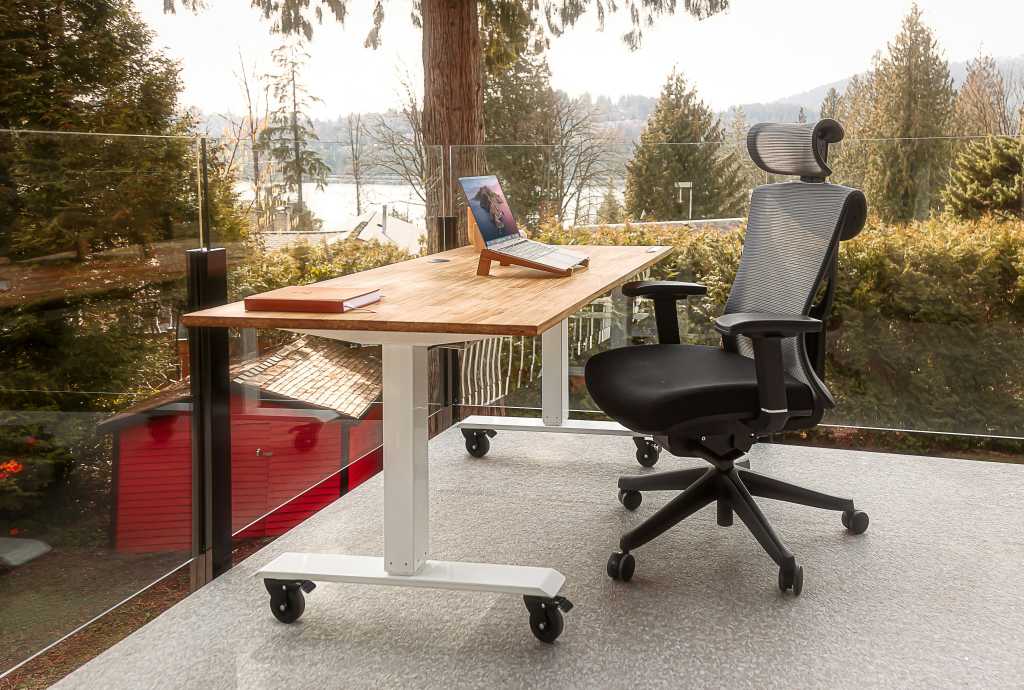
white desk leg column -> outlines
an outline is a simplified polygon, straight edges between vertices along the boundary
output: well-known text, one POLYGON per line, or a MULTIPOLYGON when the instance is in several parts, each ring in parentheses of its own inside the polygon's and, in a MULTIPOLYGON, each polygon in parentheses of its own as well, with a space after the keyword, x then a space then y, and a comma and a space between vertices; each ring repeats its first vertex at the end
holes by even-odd
POLYGON ((428 367, 427 347, 383 344, 382 348, 384 479, 384 565, 387 572, 394 575, 413 575, 419 570, 427 556, 429 537, 427 431, 428 367))
POLYGON ((542 392, 542 418, 545 426, 562 426, 569 416, 569 402, 568 379, 569 364, 568 351, 568 320, 563 320, 542 334, 542 370, 541 374, 542 392))

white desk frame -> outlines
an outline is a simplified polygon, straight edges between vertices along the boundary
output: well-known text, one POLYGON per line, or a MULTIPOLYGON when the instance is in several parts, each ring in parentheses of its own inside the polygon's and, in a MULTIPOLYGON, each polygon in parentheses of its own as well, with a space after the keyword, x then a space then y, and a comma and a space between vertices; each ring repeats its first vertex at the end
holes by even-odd
POLYGON ((457 425, 461 429, 495 430, 614 435, 643 437, 645 435, 634 432, 613 421, 585 420, 569 419, 569 386, 568 322, 567 318, 541 334, 542 365, 541 371, 542 418, 471 415, 457 425))
MULTIPOLYGON (((334 554, 284 553, 259 570, 254 576, 267 579, 350 583, 496 592, 547 598, 555 598, 564 584, 565 576, 552 568, 429 560, 428 411, 428 347, 438 345, 485 339, 482 335, 369 331, 303 330, 296 332, 352 342, 382 345, 383 410, 384 554, 378 557, 334 554)), ((561 342, 562 366, 567 366, 566 326, 564 321, 551 330, 558 332, 553 341, 561 342)), ((563 417, 568 407, 567 379, 563 376, 560 403, 563 417)), ((545 342, 553 339, 545 333, 545 342)))

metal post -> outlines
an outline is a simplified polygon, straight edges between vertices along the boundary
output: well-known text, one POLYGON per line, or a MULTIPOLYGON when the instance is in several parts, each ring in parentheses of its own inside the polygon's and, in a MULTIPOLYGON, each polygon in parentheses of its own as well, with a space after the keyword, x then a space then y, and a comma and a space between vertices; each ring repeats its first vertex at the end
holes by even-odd
POLYGON ((199 173, 200 186, 199 191, 199 204, 200 242, 203 249, 211 249, 211 228, 209 203, 207 138, 203 136, 200 140, 199 173))
MULTIPOLYGON (((231 456, 229 356, 227 330, 222 328, 189 328, 189 335, 192 411, 192 551, 191 580, 194 590, 231 568, 231 456)), ((187 250, 188 286, 187 308, 193 311, 223 304, 227 302, 227 261, 225 248, 187 250)))

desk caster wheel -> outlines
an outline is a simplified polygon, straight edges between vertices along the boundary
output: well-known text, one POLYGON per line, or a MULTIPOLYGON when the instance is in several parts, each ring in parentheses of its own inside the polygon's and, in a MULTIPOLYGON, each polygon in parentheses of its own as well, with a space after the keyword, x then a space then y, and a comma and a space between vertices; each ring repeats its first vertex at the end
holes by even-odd
POLYGON ((792 590, 794 596, 799 596, 802 590, 803 580, 803 568, 799 565, 794 564, 789 567, 780 567, 778 583, 779 589, 783 592, 788 590, 792 590))
POLYGON ((626 553, 615 552, 611 554, 607 563, 607 575, 614 580, 625 582, 630 581, 635 571, 635 559, 631 554, 626 553))
POLYGON ((497 432, 493 430, 471 429, 463 429, 462 431, 465 439, 466 449, 471 456, 478 458, 482 458, 488 453, 490 448, 489 437, 494 437, 497 432))
POLYGON ((304 613, 305 603, 304 593, 312 592, 316 585, 310 581, 290 581, 267 579, 263 581, 270 596, 270 605, 272 613, 280 622, 288 624, 296 622, 304 613))
POLYGON ((841 518, 843 526, 847 528, 848 532, 852 534, 857 535, 864 533, 867 529, 869 524, 869 518, 866 512, 856 510, 844 511, 841 518))
POLYGON ((529 596, 524 596, 524 602, 530 614, 530 628, 535 637, 544 643, 551 644, 562 634, 564 627, 563 611, 568 612, 572 607, 571 602, 560 596, 549 599, 541 597, 529 596))
POLYGON ((639 464, 644 467, 653 467, 658 461, 660 454, 660 449, 656 444, 649 440, 639 437, 632 438, 637 448, 636 454, 636 458, 639 464))
POLYGON ((643 499, 642 495, 639 491, 631 490, 620 490, 618 494, 618 498, 620 502, 627 510, 634 511, 641 505, 643 499))

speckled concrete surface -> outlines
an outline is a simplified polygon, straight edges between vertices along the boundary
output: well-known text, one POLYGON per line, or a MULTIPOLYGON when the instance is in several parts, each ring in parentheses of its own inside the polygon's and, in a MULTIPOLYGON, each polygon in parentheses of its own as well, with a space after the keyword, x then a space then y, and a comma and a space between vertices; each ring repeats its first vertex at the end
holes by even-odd
MULTIPOLYGON (((763 446, 751 455, 755 470, 851 497, 871 515, 871 527, 862 537, 847 536, 836 513, 764 501, 764 510, 805 569, 804 593, 797 599, 776 590, 777 569, 738 520, 733 528, 717 528, 712 506, 637 552, 637 574, 628 585, 611 581, 604 574, 605 562, 621 531, 641 520, 669 498, 650 494, 636 514, 629 514, 615 500, 615 477, 640 471, 627 438, 500 433, 486 459, 470 459, 453 429, 431 442, 433 558, 553 566, 569 577, 565 592, 576 604, 556 645, 534 641, 520 597, 326 584, 308 596, 305 616, 291 627, 274 621, 255 569, 285 550, 377 554, 381 551, 381 481, 379 477, 283 537, 65 679, 59 688, 125 688, 642 687, 815 688, 912 687, 1022 687, 1024 672, 1024 466, 778 446, 763 446)), ((697 463, 663 456, 659 470, 697 463)))

